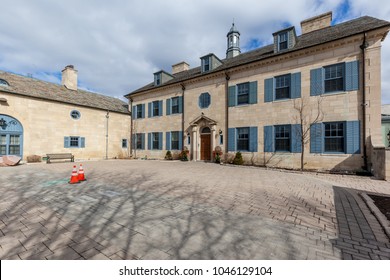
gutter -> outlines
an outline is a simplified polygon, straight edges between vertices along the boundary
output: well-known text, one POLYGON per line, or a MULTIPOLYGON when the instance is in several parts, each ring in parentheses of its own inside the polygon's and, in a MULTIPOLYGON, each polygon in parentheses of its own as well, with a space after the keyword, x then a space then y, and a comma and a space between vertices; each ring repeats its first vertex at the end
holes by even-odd
POLYGON ((366 131, 366 105, 367 107, 366 100, 366 93, 365 89, 366 85, 365 66, 365 51, 368 46, 368 42, 366 40, 366 33, 363 33, 363 41, 361 46, 360 47, 362 51, 362 57, 363 61, 362 68, 363 75, 362 84, 363 82, 362 96, 363 98, 361 106, 362 106, 363 120, 363 125, 362 123, 363 129, 363 159, 364 163, 362 168, 367 171, 368 171, 368 160, 367 156, 366 131))
POLYGON ((228 141, 229 137, 228 133, 229 123, 229 100, 229 83, 230 77, 228 72, 225 72, 225 81, 226 79, 225 86, 225 139, 222 140, 224 140, 225 152, 225 160, 227 160, 228 150, 228 141))

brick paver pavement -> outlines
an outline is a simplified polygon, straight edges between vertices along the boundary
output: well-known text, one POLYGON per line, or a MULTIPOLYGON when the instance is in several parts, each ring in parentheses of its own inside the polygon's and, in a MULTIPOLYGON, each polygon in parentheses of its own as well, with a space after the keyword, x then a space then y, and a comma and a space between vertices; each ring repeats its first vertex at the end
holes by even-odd
POLYGON ((390 259, 390 244, 386 235, 359 195, 363 191, 390 194, 390 183, 365 177, 279 171, 261 168, 224 166, 209 163, 130 160, 84 161, 87 181, 76 185, 68 185, 73 163, 32 164, 0 169, 0 259, 390 259))

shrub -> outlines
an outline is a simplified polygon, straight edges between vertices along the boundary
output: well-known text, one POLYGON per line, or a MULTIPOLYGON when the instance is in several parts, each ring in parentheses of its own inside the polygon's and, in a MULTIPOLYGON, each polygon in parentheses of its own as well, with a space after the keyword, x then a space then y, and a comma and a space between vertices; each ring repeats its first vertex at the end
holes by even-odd
POLYGON ((243 164, 243 160, 241 152, 237 152, 233 160, 233 164, 237 165, 241 165, 243 164))
POLYGON ((188 161, 188 157, 189 151, 187 150, 183 150, 179 155, 179 159, 182 161, 188 161))
POLYGON ((173 160, 173 157, 171 151, 168 150, 166 153, 165 158, 165 160, 173 160))
POLYGON ((30 155, 32 156, 27 156, 27 161, 28 163, 41 162, 42 160, 41 156, 35 155, 30 155))

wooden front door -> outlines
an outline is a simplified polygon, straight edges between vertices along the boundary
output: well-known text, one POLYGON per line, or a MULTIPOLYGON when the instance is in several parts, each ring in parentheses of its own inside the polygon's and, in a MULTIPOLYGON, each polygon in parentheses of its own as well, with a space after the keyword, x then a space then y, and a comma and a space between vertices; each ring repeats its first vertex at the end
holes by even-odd
POLYGON ((204 134, 206 135, 201 135, 201 152, 200 159, 203 160, 211 160, 211 143, 210 134, 204 134))

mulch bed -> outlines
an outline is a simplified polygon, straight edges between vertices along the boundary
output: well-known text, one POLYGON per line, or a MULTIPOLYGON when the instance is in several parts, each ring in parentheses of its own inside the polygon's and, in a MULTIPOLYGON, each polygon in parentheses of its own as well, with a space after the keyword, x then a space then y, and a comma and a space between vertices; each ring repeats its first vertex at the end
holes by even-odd
POLYGON ((386 217, 390 222, 390 197, 386 196, 370 195, 369 196, 373 199, 374 203, 378 208, 386 217))

